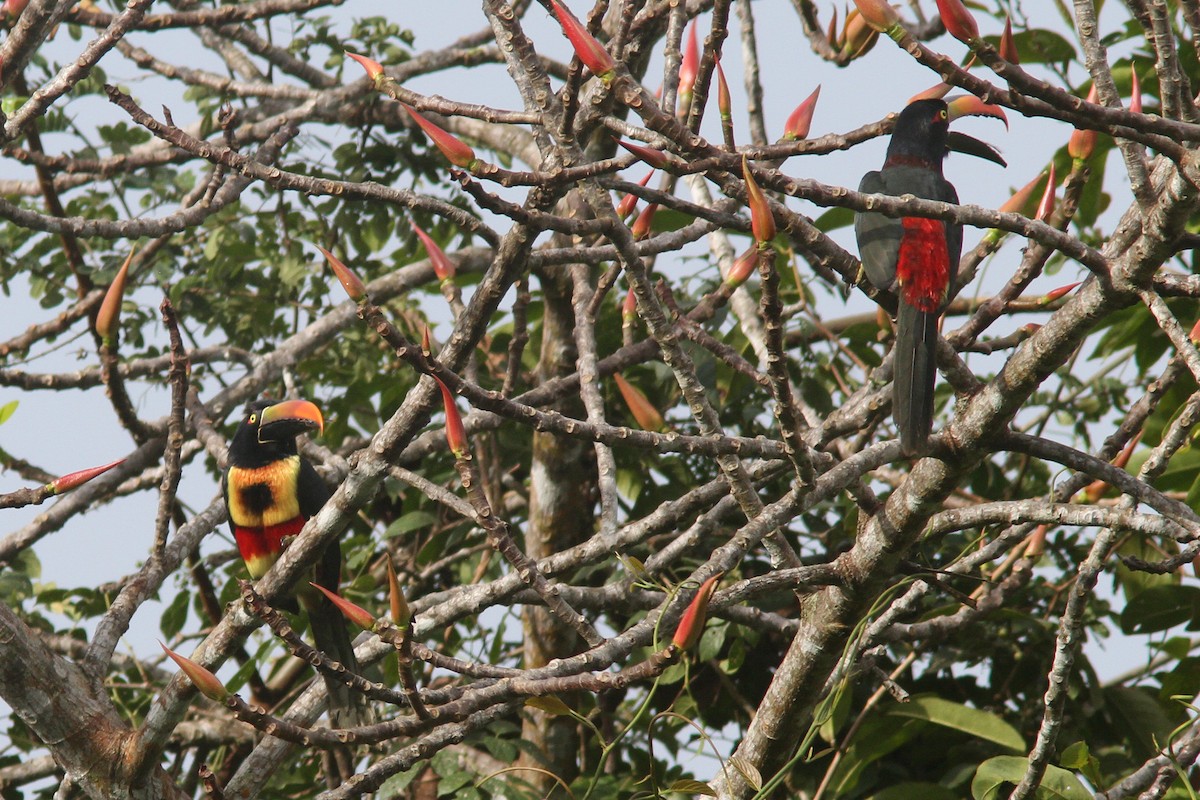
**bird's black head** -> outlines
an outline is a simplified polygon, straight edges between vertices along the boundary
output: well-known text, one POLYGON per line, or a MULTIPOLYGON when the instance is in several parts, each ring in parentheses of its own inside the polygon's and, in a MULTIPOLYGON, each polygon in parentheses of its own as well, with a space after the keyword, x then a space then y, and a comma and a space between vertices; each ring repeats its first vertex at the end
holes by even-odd
POLYGON ((889 145, 885 164, 925 166, 939 171, 945 155, 951 150, 982 158, 1006 167, 1004 159, 996 149, 984 142, 962 133, 949 130, 950 121, 966 115, 993 116, 1008 123, 1001 109, 969 95, 955 99, 949 103, 940 99, 923 99, 912 102, 900 113, 889 145))
POLYGON ((323 431, 323 418, 317 406, 307 400, 293 400, 278 402, 259 400, 247 404, 240 423, 229 445, 229 463, 241 467, 252 467, 261 466, 297 453, 296 436, 314 429, 323 431))
POLYGON ((947 138, 949 131, 949 111, 946 103, 939 99, 923 99, 912 102, 903 109, 897 119, 888 149, 886 163, 939 166, 947 151, 947 138))

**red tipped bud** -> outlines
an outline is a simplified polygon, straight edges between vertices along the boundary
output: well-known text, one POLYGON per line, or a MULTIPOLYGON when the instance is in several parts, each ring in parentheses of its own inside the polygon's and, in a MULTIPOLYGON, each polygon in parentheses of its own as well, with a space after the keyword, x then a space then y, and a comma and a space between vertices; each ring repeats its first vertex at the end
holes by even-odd
POLYGON ((432 354, 431 343, 431 335, 429 327, 427 325, 423 327, 422 340, 422 352, 427 358, 432 354))
MULTIPOLYGON (((1087 159, 1093 154, 1098 135, 1095 130, 1077 128, 1071 134, 1067 147, 1068 153, 1073 159, 1082 161, 1087 159)), ((1096 103, 1098 98, 1096 86, 1094 82, 1087 97, 1087 102, 1096 103)))
POLYGON ((731 119, 731 96, 729 87, 723 69, 719 60, 716 63, 718 94, 718 106, 720 117, 724 120, 731 119))
POLYGON ((407 627, 411 618, 411 610, 402 591, 397 574, 390 559, 387 563, 387 568, 389 587, 389 599, 392 621, 401 628, 407 627))
POLYGON ((125 459, 121 459, 104 465, 72 472, 57 478, 44 486, 51 496, 57 496, 80 486, 109 470, 123 464, 125 459))
POLYGON ((1023 340, 1027 339, 1037 332, 1043 326, 1038 323, 1027 323, 1018 329, 1022 339, 1023 340))
POLYGON ((1051 162, 1046 186, 1042 197, 1035 214, 1035 219, 1046 222, 1053 213, 1055 207, 1056 171, 1054 164, 1051 162))
POLYGON ((472 171, 477 164, 478 160, 472 148, 456 137, 430 121, 410 106, 402 103, 402 105, 414 121, 425 133, 448 161, 452 164, 468 171, 472 171))
POLYGON ((386 78, 383 66, 378 62, 368 57, 348 51, 344 51, 345 55, 359 63, 363 68, 368 76, 375 84, 377 89, 386 78))
POLYGON ((643 430, 654 431, 661 431, 665 426, 665 421, 661 414, 641 391, 631 384, 618 373, 614 373, 613 377, 624 400, 636 422, 643 430))
MULTIPOLYGON (((625 220, 636 210, 637 203, 639 198, 634 193, 627 193, 619 203, 616 209, 616 213, 620 219, 625 220)), ((653 175, 655 170, 651 170, 639 183, 639 185, 645 187, 653 175)))
POLYGON ((687 39, 683 52, 679 74, 678 92, 681 97, 691 97, 699 68, 699 50, 697 32, 697 23, 693 20, 688 30, 687 39))
POLYGON ((329 251, 322 247, 317 246, 321 253, 325 256, 340 284, 352 300, 359 303, 363 302, 367 297, 366 287, 355 273, 329 251))
POLYGON ((998 208, 1000 212, 1025 214, 1027 209, 1031 208, 1034 195, 1037 186, 1041 181, 1044 175, 1040 174, 1016 192, 998 208))
POLYGON ((1129 109, 1131 113, 1142 113, 1142 94, 1140 84, 1140 80, 1136 71, 1136 65, 1131 63, 1131 93, 1129 109))
POLYGON ((624 320, 628 321, 636 318, 637 312, 636 296, 632 287, 630 287, 622 304, 622 316, 624 320))
POLYGON ((1027 539, 1023 556, 1029 558, 1040 558, 1044 552, 1045 548, 1045 543, 1049 527, 1048 525, 1043 524, 1037 526, 1027 539))
POLYGON ((810 131, 813 116, 818 98, 822 87, 820 85, 800 104, 799 104, 786 121, 783 137, 786 140, 801 140, 807 138, 810 131))
POLYGON ((838 10, 836 6, 832 10, 831 20, 826 33, 827 42, 834 47, 838 47, 837 27, 838 29, 838 10))
POLYGON ((699 640, 703 632, 707 616, 708 607, 717 585, 723 573, 718 573, 705 581, 700 587, 681 619, 671 642, 680 650, 685 651, 693 647, 699 640))
POLYGON ((314 582, 309 584, 322 593, 338 610, 350 622, 365 630, 372 630, 376 623, 374 616, 364 609, 334 592, 314 582))
POLYGON ((436 275, 440 281, 452 280, 457 272, 454 264, 438 244, 421 228, 415 222, 411 222, 411 227, 423 244, 436 275))
POLYGON ((749 167, 747 159, 743 155, 743 174, 746 185, 749 207, 751 215, 752 233, 759 247, 765 247, 776 235, 775 221, 766 197, 755 180, 749 167))
POLYGON ((1200 320, 1197 320, 1189 334, 1189 340, 1195 345, 1200 346, 1200 320))
POLYGON ((1037 303, 1041 306, 1047 305, 1063 297, 1077 287, 1082 282, 1076 282, 1070 284, 1055 288, 1038 299, 1037 303))
POLYGON ((758 259, 758 245, 754 245, 735 259, 725 278, 725 283, 734 287, 740 286, 754 273, 758 259))
POLYGON ((1011 17, 1006 17, 1005 27, 1000 40, 999 47, 999 55, 1006 61, 1017 66, 1020 62, 1019 56, 1012 33, 1011 17))
POLYGON ((626 142, 622 140, 617 140, 617 143, 623 148, 650 166, 656 169, 664 169, 668 166, 669 161, 666 155, 663 151, 649 147, 626 142))
POLYGON ((596 39, 570 10, 557 0, 550 0, 552 10, 580 61, 595 75, 606 83, 611 81, 616 64, 612 57, 601 43, 596 39))
POLYGON ((659 207, 657 203, 651 203, 640 213, 631 228, 631 232, 635 240, 641 240, 649 236, 652 230, 652 225, 653 219, 659 207))
POLYGON ((207 697, 217 702, 223 702, 231 695, 214 673, 193 660, 175 653, 160 641, 160 645, 168 657, 172 659, 198 690, 207 697))
POLYGON ((853 59, 858 58, 866 54, 878 40, 879 31, 871 27, 857 9, 851 9, 847 15, 840 42, 840 54, 853 59))
POLYGON ((453 395, 449 389, 441 380, 434 376, 442 394, 446 420, 446 437, 449 448, 456 458, 461 459, 467 457, 469 453, 465 428, 453 395))
POLYGON ((906 102, 910 104, 919 100, 930 99, 940 99, 945 97, 951 89, 951 85, 944 82, 940 82, 913 96, 906 102))
POLYGON ((900 19, 894 8, 885 0, 854 0, 854 5, 866 23, 875 30, 881 32, 886 32, 899 25, 900 19))
POLYGON ((96 318, 95 330, 105 344, 110 345, 115 341, 118 321, 129 269, 135 250, 131 250, 129 254, 108 288, 96 318))
POLYGON ((976 22, 961 0, 936 0, 940 15, 945 28, 953 37, 966 44, 970 45, 979 38, 979 30, 976 22))

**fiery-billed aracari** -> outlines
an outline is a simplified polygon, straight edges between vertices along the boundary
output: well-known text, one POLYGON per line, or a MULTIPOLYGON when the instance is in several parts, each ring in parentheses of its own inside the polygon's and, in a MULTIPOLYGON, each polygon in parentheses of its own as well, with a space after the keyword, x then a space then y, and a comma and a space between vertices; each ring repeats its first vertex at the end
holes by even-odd
MULTIPOLYGON (((298 455, 296 435, 323 427, 323 418, 317 406, 303 399, 280 402, 258 401, 249 404, 230 443, 223 487, 230 525, 240 553, 252 578, 259 579, 276 562, 288 538, 299 534, 307 519, 317 514, 331 494, 311 464, 298 455)), ((304 577, 295 591, 308 614, 316 647, 354 672, 358 668, 345 622, 339 611, 323 596, 311 588, 304 577)), ((336 727, 347 727, 360 721, 361 714, 347 685, 327 677, 331 723, 336 727)), ((340 546, 336 540, 330 543, 316 566, 314 582, 336 592, 339 584, 341 560, 340 546)))
MULTIPOLYGON (((873 284, 881 290, 898 292, 894 367, 893 412, 903 450, 910 455, 921 451, 932 427, 938 317, 952 295, 962 246, 962 225, 923 217, 891 218, 878 213, 857 213, 855 231, 864 271, 873 284)), ((934 98, 912 101, 898 116, 882 169, 865 174, 859 186, 859 192, 897 196, 912 195, 919 198, 957 204, 959 199, 953 186, 943 176, 942 161, 950 149, 1005 164, 997 151, 983 142, 948 129, 951 119, 969 113, 996 114, 971 97, 964 104, 949 103, 934 98)))

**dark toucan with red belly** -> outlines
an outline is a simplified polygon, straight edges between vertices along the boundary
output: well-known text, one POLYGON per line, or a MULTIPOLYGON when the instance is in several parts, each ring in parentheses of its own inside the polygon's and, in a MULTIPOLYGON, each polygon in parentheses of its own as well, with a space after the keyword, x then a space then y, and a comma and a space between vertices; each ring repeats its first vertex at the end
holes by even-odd
MULTIPOLYGON (((323 418, 317 406, 303 399, 279 402, 259 401, 249 403, 229 446, 227 468, 224 475, 223 489, 233 536, 251 577, 258 580, 277 560, 289 538, 299 534, 307 520, 318 513, 331 494, 311 464, 298 454, 296 438, 300 433, 323 429, 323 418)), ((354 673, 358 669, 346 624, 340 612, 325 597, 310 587, 305 576, 295 592, 308 614, 316 647, 354 673)), ((362 718, 347 685, 327 677, 331 723, 336 727, 350 727, 362 718)), ((332 541, 315 567, 314 582, 334 592, 338 591, 341 562, 340 545, 332 541)))
MULTIPOLYGON (((962 226, 957 223, 919 217, 888 217, 878 213, 863 212, 856 215, 855 231, 864 272, 877 288, 898 293, 894 361, 893 413, 904 452, 911 455, 922 451, 932 426, 938 319, 956 289, 954 283, 962 247, 962 226)), ((988 144, 949 129, 950 120, 969 113, 1004 117, 1000 110, 970 97, 948 103, 939 99, 920 99, 909 104, 897 118, 883 167, 862 177, 859 192, 897 196, 905 195, 957 204, 959 199, 953 186, 943 176, 943 160, 950 149, 1005 164, 998 152, 988 144)))

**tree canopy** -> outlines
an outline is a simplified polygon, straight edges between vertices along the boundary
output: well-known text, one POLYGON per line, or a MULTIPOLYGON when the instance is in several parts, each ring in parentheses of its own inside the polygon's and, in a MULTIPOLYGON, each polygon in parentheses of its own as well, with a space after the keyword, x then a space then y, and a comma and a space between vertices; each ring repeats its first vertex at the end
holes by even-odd
POLYGON ((0 543, 0 696, 5 704, 2 797, 627 798, 669 796, 859 798, 1195 797, 1200 663, 1192 633, 1200 624, 1200 450, 1200 282, 1198 278, 1200 3, 1004 4, 689 0, 564 5, 560 0, 390 9, 332 0, 257 0, 226 4, 5 0, 1 49, 0 279, 15 320, 0 336, 0 428, 8 510, 49 502, 37 516, 15 510, 0 543), (1041 174, 989 179, 1016 184, 1010 201, 987 208, 959 186, 963 204, 854 190, 877 156, 837 183, 815 175, 838 152, 888 141, 897 116, 861 117, 850 98, 813 91, 822 74, 851 76, 870 95, 883 51, 927 72, 930 97, 972 96, 971 112, 1043 121, 1062 138, 1041 174), (321 408, 324 428, 298 445, 333 494, 261 579, 249 582, 217 483, 244 406, 260 398, 306 398, 321 408), (896 312, 905 288, 871 283, 850 241, 856 212, 942 233, 963 226, 963 254, 941 312, 932 437, 902 449, 892 415, 896 312), (338 600, 358 637, 356 674, 320 651, 287 600, 333 541, 343 554, 338 600), (782 27, 811 72, 780 137, 767 121, 783 116, 763 39, 782 27), (347 683, 371 711, 364 725, 333 731, 325 714, 327 684, 314 671, 347 683), (104 542, 105 558, 80 558, 69 576, 42 569, 47 546, 71 536, 104 542), (49 462, 87 450, 62 429, 119 443, 102 466, 62 475, 49 462), (404 27, 404 14, 451 16, 455 40, 434 45, 404 27), (830 104, 853 123, 835 131, 812 120, 830 104), (1096 655, 1115 647, 1134 668, 1116 675, 1096 655), (494 101, 455 99, 465 80, 494 101), (18 449, 6 435, 18 429, 39 444, 18 449))

